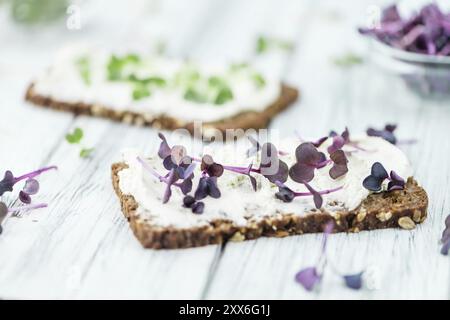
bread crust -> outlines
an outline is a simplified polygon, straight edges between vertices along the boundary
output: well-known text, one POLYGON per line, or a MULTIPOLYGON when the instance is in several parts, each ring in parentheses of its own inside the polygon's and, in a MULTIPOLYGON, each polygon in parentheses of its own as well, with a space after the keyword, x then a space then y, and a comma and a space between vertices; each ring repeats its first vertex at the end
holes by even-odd
MULTIPOLYGON (((105 118, 112 120, 140 126, 151 126, 160 129, 170 130, 181 129, 186 129, 192 134, 194 134, 194 123, 164 115, 150 116, 136 112, 130 111, 115 110, 105 106, 82 103, 70 103, 53 99, 36 93, 34 89, 34 83, 30 83, 25 95, 25 99, 36 105, 57 110, 68 111, 78 115, 82 114, 87 115, 105 118)), ((202 123, 204 132, 209 128, 217 128, 224 134, 226 129, 257 129, 266 128, 273 117, 287 108, 298 99, 299 93, 297 89, 282 84, 280 97, 263 111, 244 111, 231 117, 215 121, 202 123)))
POLYGON ((424 189, 412 178, 408 179, 404 190, 380 193, 369 195, 355 210, 338 212, 332 215, 322 210, 317 210, 303 216, 299 216, 289 213, 282 214, 277 217, 267 217, 258 222, 250 223, 244 227, 235 225, 232 221, 224 220, 212 220, 209 225, 181 229, 173 227, 163 227, 153 226, 138 216, 137 211, 138 205, 133 196, 123 194, 119 187, 119 172, 128 167, 124 162, 112 164, 112 182, 116 193, 120 200, 123 213, 128 220, 135 235, 143 247, 155 249, 171 249, 197 247, 212 244, 220 244, 229 240, 234 241, 239 241, 255 239, 263 236, 270 237, 282 237, 301 234, 322 232, 325 225, 329 222, 334 222, 334 232, 356 232, 367 230, 394 228, 413 229, 418 224, 422 223, 427 218, 428 197, 424 189))

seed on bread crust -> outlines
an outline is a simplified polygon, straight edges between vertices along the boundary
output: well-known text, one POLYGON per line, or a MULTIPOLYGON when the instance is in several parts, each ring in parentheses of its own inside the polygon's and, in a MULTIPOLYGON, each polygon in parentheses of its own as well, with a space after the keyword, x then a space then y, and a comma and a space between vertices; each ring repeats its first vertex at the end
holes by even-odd
POLYGON ((385 222, 391 219, 392 217, 392 213, 390 212, 381 212, 376 215, 376 216, 380 221, 385 222))
POLYGON ((399 218, 398 223, 401 228, 406 230, 410 230, 414 229, 416 225, 415 224, 413 220, 409 217, 408 216, 404 216, 404 217, 399 218))
POLYGON ((414 210, 413 219, 416 223, 422 222, 421 221, 422 216, 420 210, 414 210))

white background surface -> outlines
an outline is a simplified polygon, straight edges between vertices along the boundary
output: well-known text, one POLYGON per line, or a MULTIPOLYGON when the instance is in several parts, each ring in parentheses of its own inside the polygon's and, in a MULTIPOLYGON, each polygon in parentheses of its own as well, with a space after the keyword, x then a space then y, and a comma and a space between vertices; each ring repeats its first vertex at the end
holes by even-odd
MULTIPOLYGON (((367 44, 355 31, 357 24, 365 22, 368 5, 384 3, 375 0, 243 1, 135 1, 97 1, 92 4, 81 1, 83 24, 81 30, 68 31, 63 23, 52 29, 30 31, 10 24, 2 17, 0 25, 0 172, 9 169, 18 175, 49 164, 59 165, 59 170, 40 177, 42 189, 35 201, 49 202, 49 208, 26 214, 22 218, 10 217, 3 223, 4 232, 0 237, 0 298, 198 298, 327 299, 332 298, 393 299, 397 298, 450 299, 450 260, 439 254, 439 240, 445 218, 450 212, 449 196, 450 192, 450 102, 425 101, 404 87, 400 79, 384 74, 369 62, 350 69, 337 68, 331 60, 350 51, 368 56, 367 44), (292 134, 295 129, 317 138, 332 129, 342 130, 347 124, 352 132, 364 131, 368 125, 381 126, 388 122, 399 123, 399 136, 404 139, 417 138, 418 144, 404 147, 414 166, 417 179, 424 185, 430 196, 429 219, 412 231, 390 230, 334 235, 330 237, 328 254, 339 269, 348 273, 357 272, 368 266, 376 266, 380 277, 380 289, 355 291, 345 288, 339 280, 329 272, 325 276, 321 291, 308 293, 292 279, 297 271, 314 263, 320 247, 321 235, 296 236, 280 239, 272 238, 185 250, 155 251, 143 249, 133 235, 122 213, 110 182, 110 164, 118 160, 121 147, 135 146, 151 152, 157 144, 156 131, 148 128, 138 128, 106 121, 36 108, 22 101, 26 86, 35 74, 50 64, 56 50, 65 43, 81 40, 107 46, 153 45, 160 40, 166 41, 169 55, 211 60, 253 60, 266 71, 280 74, 287 83, 301 88, 302 98, 293 107, 275 119, 271 126, 285 135, 292 134), (261 57, 254 56, 254 41, 260 33, 292 40, 297 45, 292 53, 272 52, 261 57), (64 134, 76 127, 82 127, 86 135, 85 144, 96 148, 93 157, 87 160, 78 158, 78 149, 65 143, 64 134)), ((8 194, 2 200, 13 206, 17 194, 8 194)))

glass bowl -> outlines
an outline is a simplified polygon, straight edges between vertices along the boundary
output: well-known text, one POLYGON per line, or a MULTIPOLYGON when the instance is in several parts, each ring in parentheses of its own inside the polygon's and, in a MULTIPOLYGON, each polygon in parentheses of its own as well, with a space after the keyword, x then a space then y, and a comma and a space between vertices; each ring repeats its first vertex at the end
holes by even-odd
POLYGON ((371 39, 372 59, 380 66, 388 71, 396 74, 402 78, 408 87, 421 96, 429 97, 450 99, 450 56, 438 56, 415 53, 394 48, 375 39, 371 39))

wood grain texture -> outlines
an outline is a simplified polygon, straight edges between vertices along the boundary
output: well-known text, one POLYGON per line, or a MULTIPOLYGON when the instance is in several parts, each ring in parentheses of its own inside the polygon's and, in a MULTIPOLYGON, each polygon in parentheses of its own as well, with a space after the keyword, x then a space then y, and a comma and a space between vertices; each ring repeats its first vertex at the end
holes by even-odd
MULTIPOLYGON (((50 208, 6 220, 0 242, 0 298, 135 298, 139 299, 186 298, 212 298, 374 299, 389 298, 450 299, 450 260, 440 255, 438 241, 445 217, 450 213, 450 165, 450 142, 447 138, 450 126, 449 103, 421 99, 406 88, 400 79, 381 72, 369 61, 360 66, 344 69, 336 67, 332 62, 335 57, 350 51, 365 54, 368 50, 366 44, 354 31, 356 25, 365 20, 367 5, 386 1, 351 0, 263 1, 153 1, 156 8, 145 25, 139 22, 140 13, 126 21, 117 33, 111 34, 115 20, 111 18, 86 26, 86 33, 63 30, 45 33, 38 42, 11 28, 0 28, 0 40, 12 44, 0 52, 0 171, 8 169, 21 173, 46 164, 57 164, 60 170, 41 177, 42 189, 36 200, 50 202, 50 208), (302 88, 302 100, 273 121, 271 126, 285 136, 297 130, 308 136, 321 136, 332 128, 340 130, 347 124, 352 132, 362 131, 369 125, 380 126, 388 121, 399 123, 399 136, 406 139, 417 138, 418 144, 402 146, 414 165, 417 180, 423 184, 430 197, 428 220, 413 231, 390 230, 334 235, 330 237, 328 253, 336 268, 344 272, 356 272, 370 265, 376 265, 381 281, 380 289, 353 291, 345 288, 332 272, 326 273, 321 291, 309 293, 292 280, 298 270, 314 263, 320 247, 321 235, 308 235, 277 239, 267 239, 185 250, 161 251, 144 250, 137 242, 122 215, 110 181, 110 165, 119 159, 119 150, 124 147, 138 147, 151 152, 157 145, 156 131, 34 108, 21 101, 30 77, 49 64, 56 49, 65 41, 102 39, 105 44, 115 41, 126 43, 158 36, 165 37, 169 55, 209 60, 252 60, 267 72, 281 75, 288 83, 302 88), (254 42, 260 33, 289 39, 296 44, 294 52, 275 51, 262 56, 254 56, 254 42), (75 127, 82 127, 86 135, 85 145, 96 147, 92 159, 83 160, 78 157, 78 150, 65 142, 64 135, 75 127), (27 40, 13 45, 13 40, 19 35, 27 40)), ((1 199, 13 204, 16 193, 1 199)), ((118 15, 122 9, 111 7, 110 11, 118 15)))

